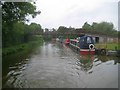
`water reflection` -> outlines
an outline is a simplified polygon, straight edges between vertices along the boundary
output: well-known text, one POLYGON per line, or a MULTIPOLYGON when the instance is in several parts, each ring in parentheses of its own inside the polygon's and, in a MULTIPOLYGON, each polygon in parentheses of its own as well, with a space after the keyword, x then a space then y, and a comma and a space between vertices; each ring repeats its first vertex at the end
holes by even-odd
POLYGON ((3 87, 7 88, 11 88, 15 86, 13 85, 17 85, 21 87, 22 86, 21 82, 20 77, 23 77, 23 71, 25 71, 28 66, 30 62, 30 58, 32 53, 33 55, 37 53, 36 52, 35 50, 38 48, 34 48, 34 51, 32 48, 30 51, 26 51, 20 52, 6 56, 2 57, 2 61, 3 59, 2 64, 2 87, 5 88, 3 87))
POLYGON ((118 57, 112 56, 100 55, 95 57, 99 59, 97 60, 100 60, 102 62, 106 62, 112 60, 114 61, 114 64, 120 63, 120 61, 118 57))
MULTIPOLYGON (((119 61, 118 57, 108 56, 104 56, 98 55, 100 56, 96 55, 78 55, 77 58, 78 58, 77 65, 81 67, 81 70, 86 72, 92 69, 93 68, 95 67, 93 66, 98 66, 104 63, 106 63, 110 61, 112 61, 112 63, 110 64, 116 65, 114 64, 120 63, 120 59, 119 61)), ((92 72, 91 70, 90 74, 92 72)))
POLYGON ((13 87, 13 85, 18 79, 18 77, 21 77, 22 73, 26 68, 28 64, 28 60, 30 60, 28 58, 24 59, 26 58, 18 58, 20 59, 17 58, 16 60, 12 60, 14 59, 9 57, 9 61, 6 61, 6 58, 5 60, 4 58, 5 62, 4 60, 3 62, 3 66, 2 79, 3 86, 1 87, 13 87))
POLYGON ((117 71, 119 60, 117 57, 90 55, 80 55, 77 53, 72 51, 69 47, 62 44, 59 44, 54 42, 50 43, 51 42, 45 42, 42 46, 36 49, 35 53, 31 52, 33 53, 30 55, 24 54, 26 53, 10 56, 12 57, 8 57, 4 58, 3 65, 3 87, 12 87, 23 88, 21 87, 28 88, 55 88, 53 87, 59 88, 57 87, 64 88, 73 88, 78 87, 76 88, 81 88, 98 87, 96 88, 102 87, 100 88, 109 87, 117 87, 117 71))

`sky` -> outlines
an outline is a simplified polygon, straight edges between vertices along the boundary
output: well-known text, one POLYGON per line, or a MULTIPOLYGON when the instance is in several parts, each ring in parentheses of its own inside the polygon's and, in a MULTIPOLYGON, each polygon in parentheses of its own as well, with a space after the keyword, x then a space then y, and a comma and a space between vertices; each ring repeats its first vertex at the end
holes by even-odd
POLYGON ((114 24, 114 27, 117 31, 118 29, 118 1, 120 0, 36 0, 36 8, 41 11, 41 14, 36 16, 36 18, 32 19, 33 18, 29 18, 30 20, 29 24, 30 23, 34 22, 40 24, 44 30, 44 28, 47 28, 51 29, 53 28, 57 29, 60 26, 71 27, 69 26, 76 28, 82 28, 82 27, 86 21, 87 22, 91 25, 94 21, 95 22, 99 23, 103 21, 110 22, 114 24))

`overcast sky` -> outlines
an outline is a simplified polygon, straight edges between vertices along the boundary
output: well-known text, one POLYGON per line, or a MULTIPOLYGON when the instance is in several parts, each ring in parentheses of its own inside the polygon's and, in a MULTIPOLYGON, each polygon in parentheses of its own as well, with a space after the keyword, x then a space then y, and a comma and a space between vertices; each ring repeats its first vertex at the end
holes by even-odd
POLYGON ((64 26, 68 27, 70 26, 76 28, 81 28, 85 22, 89 22, 87 23, 92 24, 94 22, 99 22, 97 23, 104 21, 111 22, 113 23, 116 30, 118 30, 118 1, 120 0, 37 0, 36 2, 37 10, 40 10, 41 12, 41 14, 39 15, 37 15, 37 17, 33 19, 30 19, 30 22, 34 22, 39 24, 43 27, 41 28, 50 28, 48 29, 56 28, 56 29, 60 26, 64 26))

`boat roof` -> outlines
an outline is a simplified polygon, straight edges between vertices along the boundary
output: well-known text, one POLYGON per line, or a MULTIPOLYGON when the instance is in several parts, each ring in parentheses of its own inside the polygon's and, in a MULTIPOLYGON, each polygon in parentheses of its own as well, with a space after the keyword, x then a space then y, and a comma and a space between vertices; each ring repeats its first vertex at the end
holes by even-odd
POLYGON ((70 39, 70 41, 79 42, 79 40, 75 39, 70 39))

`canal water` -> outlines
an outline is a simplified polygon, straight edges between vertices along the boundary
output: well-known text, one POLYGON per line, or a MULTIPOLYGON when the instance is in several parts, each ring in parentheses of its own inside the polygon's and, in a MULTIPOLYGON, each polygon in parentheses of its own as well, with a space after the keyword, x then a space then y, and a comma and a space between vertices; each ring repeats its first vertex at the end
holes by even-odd
POLYGON ((3 88, 118 88, 118 59, 117 57, 105 56, 96 56, 98 55, 90 56, 92 55, 86 56, 81 56, 75 51, 70 48, 69 47, 59 43, 51 42, 44 42, 43 44, 33 51, 27 54, 16 54, 3 58, 2 84, 3 88))

